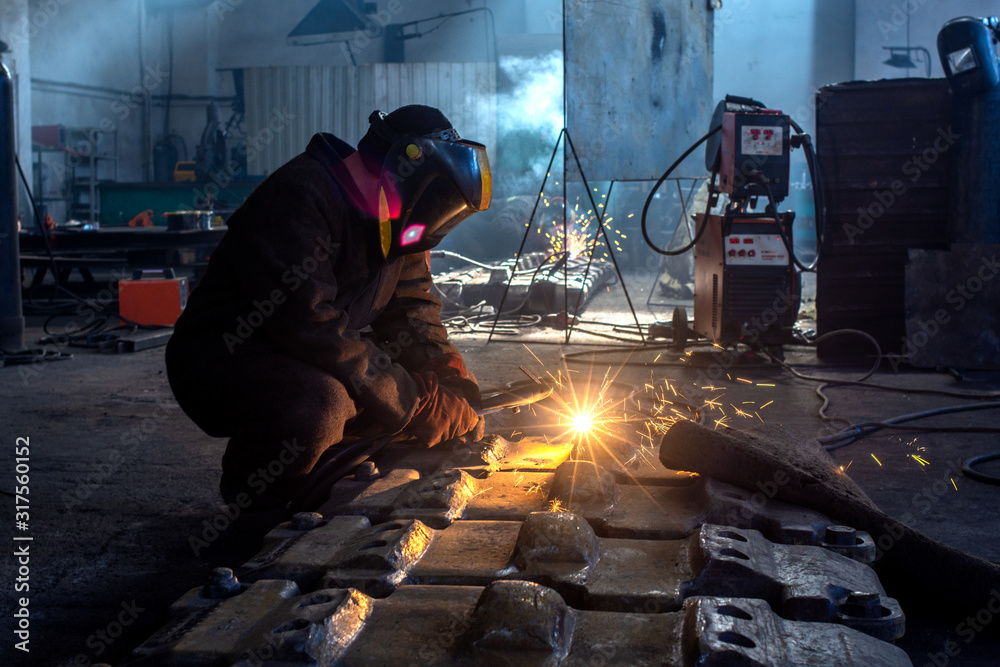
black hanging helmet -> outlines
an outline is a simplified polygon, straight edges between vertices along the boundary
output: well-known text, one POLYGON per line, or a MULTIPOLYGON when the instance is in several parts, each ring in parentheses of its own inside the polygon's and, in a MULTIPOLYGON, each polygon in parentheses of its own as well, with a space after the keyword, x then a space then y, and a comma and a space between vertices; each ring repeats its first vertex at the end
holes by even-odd
POLYGON ((369 116, 370 127, 358 148, 372 172, 380 174, 378 213, 383 254, 390 260, 404 254, 422 252, 436 246, 448 232, 473 213, 487 209, 491 202, 492 178, 485 146, 475 142, 461 140, 457 132, 439 110, 414 104, 386 115, 376 110, 369 116))

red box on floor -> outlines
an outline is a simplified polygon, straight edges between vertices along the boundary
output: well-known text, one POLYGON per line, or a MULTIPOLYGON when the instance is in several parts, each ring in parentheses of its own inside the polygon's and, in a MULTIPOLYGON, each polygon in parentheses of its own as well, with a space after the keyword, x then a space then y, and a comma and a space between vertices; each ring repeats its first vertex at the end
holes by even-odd
POLYGON ((186 305, 188 294, 188 279, 185 277, 171 278, 120 280, 118 285, 119 313, 124 323, 157 326, 173 326, 186 305))

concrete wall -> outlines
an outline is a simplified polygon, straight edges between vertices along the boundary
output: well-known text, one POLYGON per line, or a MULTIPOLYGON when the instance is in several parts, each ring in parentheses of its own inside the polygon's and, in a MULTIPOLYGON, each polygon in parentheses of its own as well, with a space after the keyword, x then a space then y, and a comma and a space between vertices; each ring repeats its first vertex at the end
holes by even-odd
POLYGON ((867 0, 858 3, 856 22, 856 78, 860 80, 926 76, 926 70, 922 60, 917 69, 908 70, 892 68, 884 64, 890 54, 883 47, 907 45, 907 23, 909 23, 909 46, 922 46, 930 52, 931 77, 944 77, 936 47, 937 34, 944 23, 959 16, 987 17, 1000 14, 1000 4, 995 0, 965 0, 958 2, 951 0, 867 0))
POLYGON ((728 0, 716 14, 714 98, 720 101, 727 93, 752 97, 792 115, 810 133, 813 129, 813 97, 817 88, 827 84, 854 79, 854 46, 855 2, 850 0, 728 0))
MULTIPOLYGON (((728 94, 751 97, 788 114, 800 124, 807 133, 815 136, 815 93, 822 86, 854 79, 856 9, 868 3, 851 0, 727 0, 716 16, 714 88, 716 102, 728 94)), ((801 258, 808 262, 814 242, 812 229, 814 213, 812 189, 803 152, 793 151, 790 179, 791 190, 785 206, 797 212, 795 246, 804 248, 801 258)))

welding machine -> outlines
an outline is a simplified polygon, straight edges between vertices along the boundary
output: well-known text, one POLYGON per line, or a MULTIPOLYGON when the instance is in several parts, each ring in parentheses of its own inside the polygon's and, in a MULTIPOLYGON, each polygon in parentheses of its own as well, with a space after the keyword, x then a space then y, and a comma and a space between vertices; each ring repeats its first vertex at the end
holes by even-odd
POLYGON ((792 228, 795 212, 777 213, 777 204, 788 195, 791 139, 789 117, 776 110, 765 109, 752 101, 729 97, 717 106, 711 128, 720 128, 710 140, 706 152, 706 166, 718 176, 710 184, 710 205, 714 206, 720 193, 728 194, 729 202, 723 215, 698 214, 695 225, 702 230, 695 245, 694 272, 695 276, 694 331, 714 342, 725 345, 741 341, 753 345, 777 346, 789 342, 798 311, 799 293, 792 249, 792 228), (767 200, 766 213, 753 212, 758 198, 767 200))
POLYGON ((123 279, 118 281, 119 311, 123 324, 127 323, 150 326, 173 326, 186 305, 188 294, 188 279, 184 277, 176 277, 172 268, 159 271, 135 271, 132 280, 123 279), (163 279, 142 279, 152 274, 161 274, 163 279))
MULTIPOLYGON (((800 147, 804 148, 812 182, 817 187, 816 165, 810 139, 790 117, 751 99, 729 96, 716 107, 709 132, 671 165, 650 192, 642 214, 642 231, 647 244, 661 255, 674 256, 694 249, 694 332, 719 345, 742 343, 755 347, 777 347, 790 342, 800 300, 798 268, 805 271, 814 269, 802 265, 795 256, 792 244, 793 211, 778 212, 778 204, 789 195, 790 149, 800 147), (706 142, 706 167, 711 174, 706 211, 695 216, 696 236, 687 246, 674 250, 661 249, 650 239, 646 224, 647 212, 656 190, 680 163, 702 143, 706 142), (723 194, 729 198, 722 215, 711 213, 723 194), (758 199, 767 203, 762 212, 757 210, 758 199)), ((674 311, 672 333, 675 347, 682 349, 687 339, 687 312, 681 307, 674 311)), ((821 230, 822 193, 817 189, 817 230, 821 230)))
POLYGON ((776 219, 773 215, 727 211, 723 216, 698 214, 696 223, 707 227, 695 247, 694 271, 695 275, 694 331, 714 342, 724 345, 737 342, 773 346, 790 342, 790 331, 797 317, 799 297, 795 269, 785 242, 790 241, 794 212, 780 213, 776 219))

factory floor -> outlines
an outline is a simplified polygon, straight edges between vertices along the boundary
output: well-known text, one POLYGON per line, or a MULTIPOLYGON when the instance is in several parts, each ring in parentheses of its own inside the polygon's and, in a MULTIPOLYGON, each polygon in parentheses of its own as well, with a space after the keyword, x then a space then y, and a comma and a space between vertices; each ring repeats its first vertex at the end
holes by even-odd
MULTIPOLYGON (((71 360, 0 369, 0 420, 6 445, 3 483, 6 544, 29 547, 28 592, 13 592, 19 568, 12 557, 4 559, 0 580, 6 593, 0 633, 0 665, 116 664, 164 622, 168 605, 204 580, 213 567, 239 565, 257 550, 254 541, 224 533, 206 548, 192 544, 192 537, 204 535, 204 521, 218 515, 220 462, 226 441, 205 436, 182 414, 167 386, 162 347, 129 354, 104 354, 76 349, 71 360), (30 489, 26 530, 16 530, 13 507, 15 442, 29 442, 30 489), (19 597, 29 597, 30 654, 15 650, 13 607, 19 597)), ((835 459, 883 510, 908 522, 931 537, 978 556, 1000 562, 1000 489, 960 476, 954 464, 971 456, 1000 450, 1000 435, 882 431, 836 452, 835 459)), ((817 416, 816 385, 772 365, 739 365, 716 373, 672 364, 677 355, 659 350, 602 355, 594 373, 602 378, 609 367, 621 382, 640 383, 667 377, 693 402, 711 401, 706 413, 722 426, 741 428, 760 421, 782 425, 805 439, 830 432, 817 416)), ((561 354, 621 342, 577 331, 569 347, 560 346, 562 331, 523 334, 528 343, 507 334, 487 345, 483 334, 460 333, 453 336, 484 387, 524 378, 518 364, 538 374, 565 368, 581 377, 591 370, 575 361, 564 367, 561 354)), ((953 398, 907 394, 906 388, 939 388, 974 392, 1000 389, 999 373, 969 372, 960 380, 946 374, 890 369, 887 365, 872 379, 901 388, 899 393, 844 387, 831 389, 830 414, 854 421, 869 421, 963 402, 953 398)), ((995 631, 959 636, 957 628, 924 615, 908 613, 906 636, 899 642, 916 665, 997 665, 1000 644, 995 631)), ((607 323, 629 324, 631 317, 619 290, 600 294, 585 317, 608 336, 607 323)), ((790 349, 787 359, 805 372, 852 380, 865 373, 864 361, 852 368, 820 366, 809 348, 790 349)), ((996 412, 982 411, 945 416, 926 422, 935 426, 997 426, 996 412)), ((669 310, 644 306, 647 296, 640 283, 631 292, 643 323, 669 318, 669 310)), ((912 581, 911 589, 888 591, 903 600, 921 598, 921 581, 912 581)), ((40 338, 41 318, 29 318, 28 342, 40 338)), ((629 338, 624 330, 609 335, 629 338)))

